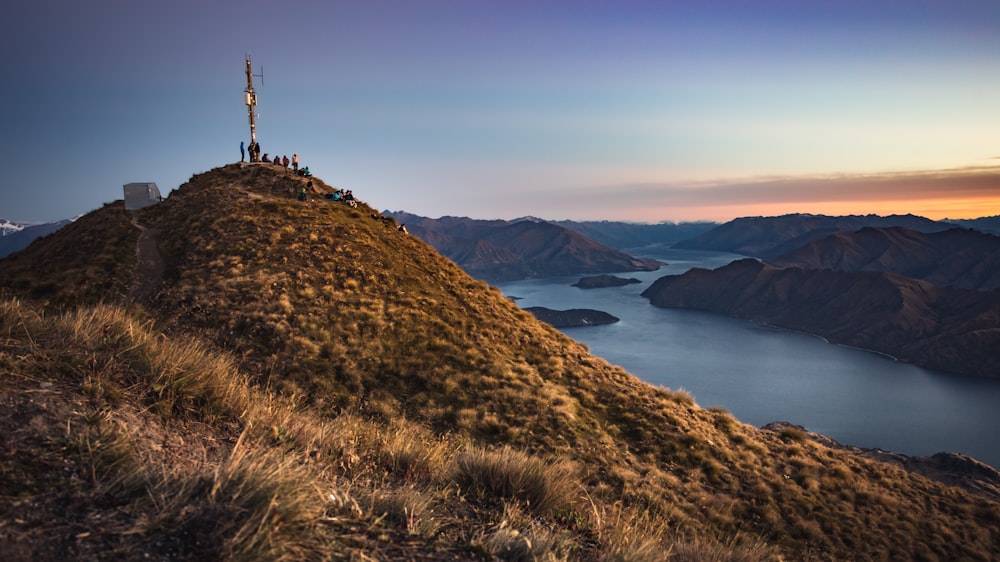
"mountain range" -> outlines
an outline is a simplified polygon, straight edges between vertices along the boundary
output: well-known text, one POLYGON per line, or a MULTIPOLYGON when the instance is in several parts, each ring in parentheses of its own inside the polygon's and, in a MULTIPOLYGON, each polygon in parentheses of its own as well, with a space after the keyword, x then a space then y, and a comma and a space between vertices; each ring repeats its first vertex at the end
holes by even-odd
POLYGON ((768 260, 771 264, 784 267, 793 266, 814 269, 828 269, 851 272, 864 271, 882 271, 922 280, 944 287, 952 286, 980 290, 1000 289, 1000 237, 972 230, 957 228, 929 233, 899 227, 881 228, 867 227, 853 232, 843 232, 830 235, 768 260))
POLYGON ((690 239, 681 241, 672 247, 679 249, 708 250, 735 253, 765 259, 777 256, 809 243, 840 232, 852 232, 867 227, 887 227, 898 226, 921 232, 935 232, 950 229, 953 225, 913 215, 893 215, 889 216, 865 215, 832 216, 805 214, 789 214, 776 217, 751 217, 737 218, 690 239))
POLYGON ((656 260, 637 258, 603 245, 569 228, 535 218, 511 221, 495 220, 479 220, 462 217, 445 217, 433 219, 402 212, 387 212, 383 214, 405 225, 409 232, 417 236, 454 261, 472 276, 491 282, 498 282, 528 278, 621 271, 650 271, 658 269, 660 265, 656 260))
POLYGON ((982 217, 974 219, 944 219, 942 222, 953 224, 957 226, 974 229, 983 232, 1000 236, 1000 216, 992 216, 990 217, 982 217))
POLYGON ((754 429, 720 408, 702 409, 689 395, 644 383, 545 324, 363 202, 354 207, 325 198, 333 189, 316 177, 302 202, 295 196, 307 181, 269 164, 232 164, 195 175, 158 204, 129 213, 120 200, 94 211, 0 262, 0 404, 0 549, 8 560, 51 559, 103 560, 634 560, 990 560, 1000 548, 1000 474, 975 460, 949 454, 936 463, 886 462, 788 425, 754 429), (958 473, 976 475, 976 486, 961 484, 958 473), (952 478, 926 466, 947 466, 952 478))
POLYGON ((654 224, 635 223, 615 221, 579 221, 561 220, 550 222, 570 229, 609 247, 621 250, 655 245, 670 246, 684 240, 692 238, 719 226, 719 223, 705 221, 674 223, 666 222, 654 224))

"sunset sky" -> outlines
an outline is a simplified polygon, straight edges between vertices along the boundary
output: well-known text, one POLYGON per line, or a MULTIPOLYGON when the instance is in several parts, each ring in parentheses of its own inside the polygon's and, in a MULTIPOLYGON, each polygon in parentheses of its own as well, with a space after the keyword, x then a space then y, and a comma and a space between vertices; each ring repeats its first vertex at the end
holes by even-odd
POLYGON ((41 1, 9 3, 0 22, 3 86, 0 90, 0 217, 26 222, 70 218, 122 197, 122 183, 153 181, 166 195, 193 175, 239 159, 239 142, 250 137, 243 100, 245 55, 251 53, 258 78, 258 137, 265 153, 298 154, 314 173, 331 185, 347 187, 373 207, 431 216, 456 215, 483 218, 603 219, 660 222, 805 212, 830 214, 911 213, 934 218, 1000 215, 1000 1, 968 0, 526 1, 427 0, 401 1, 41 1))

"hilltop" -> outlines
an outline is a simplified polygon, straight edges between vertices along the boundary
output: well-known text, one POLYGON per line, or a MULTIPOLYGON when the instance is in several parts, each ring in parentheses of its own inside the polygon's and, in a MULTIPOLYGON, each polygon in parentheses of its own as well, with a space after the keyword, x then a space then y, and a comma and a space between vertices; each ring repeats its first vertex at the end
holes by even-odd
POLYGON ((1000 548, 1000 488, 960 488, 826 442, 791 426, 762 430, 741 423, 722 409, 701 409, 689 395, 643 383, 532 316, 364 203, 352 207, 323 197, 333 189, 317 177, 305 203, 293 195, 307 181, 273 166, 233 164, 194 176, 161 203, 129 214, 119 201, 105 206, 2 261, 0 417, 5 443, 0 449, 0 548, 11 559, 92 559, 667 560, 989 560, 1000 548))

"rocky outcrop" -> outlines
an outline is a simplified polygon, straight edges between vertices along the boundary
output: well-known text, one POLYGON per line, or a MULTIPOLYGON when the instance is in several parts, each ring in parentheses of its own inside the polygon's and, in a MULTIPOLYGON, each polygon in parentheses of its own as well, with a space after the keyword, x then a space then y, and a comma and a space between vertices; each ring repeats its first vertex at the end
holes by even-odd
POLYGON ((597 276, 585 277, 581 278, 578 282, 571 285, 582 289, 588 289, 612 287, 624 286, 624 285, 641 283, 640 279, 630 278, 623 278, 611 275, 599 275, 597 276))
POLYGON ((524 309, 533 314, 536 318, 557 328, 582 327, 616 323, 621 319, 605 312, 591 309, 554 310, 543 307, 529 307, 524 309))

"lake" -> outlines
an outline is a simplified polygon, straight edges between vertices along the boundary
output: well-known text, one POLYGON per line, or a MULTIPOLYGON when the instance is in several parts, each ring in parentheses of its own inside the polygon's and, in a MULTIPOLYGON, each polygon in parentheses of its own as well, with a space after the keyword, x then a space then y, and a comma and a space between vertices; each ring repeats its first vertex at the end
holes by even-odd
POLYGON ((851 445, 921 456, 947 450, 971 456, 1000 468, 1000 441, 994 433, 1000 424, 1000 381, 936 372, 901 363, 883 355, 832 344, 813 336, 764 326, 711 313, 653 307, 640 293, 662 275, 681 273, 693 267, 717 268, 743 256, 722 253, 643 248, 629 250, 633 255, 658 258, 670 263, 656 272, 609 272, 620 277, 641 279, 642 283, 619 287, 583 290, 572 286, 581 276, 525 280, 497 284, 506 296, 516 297, 520 307, 542 306, 554 309, 587 308, 605 311, 621 319, 617 324, 565 329, 561 332, 587 346, 592 353, 655 385, 688 391, 702 407, 721 406, 745 423, 760 426, 773 421, 787 421, 851 445))

